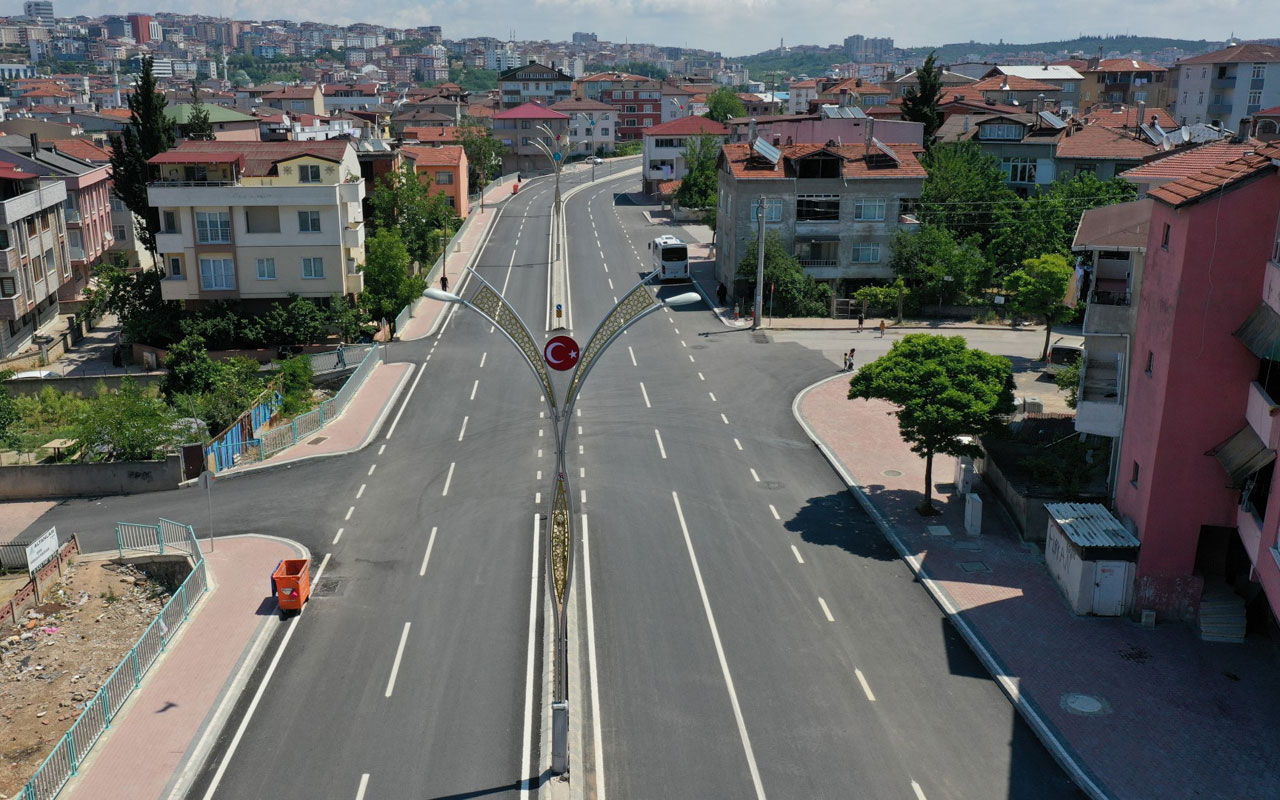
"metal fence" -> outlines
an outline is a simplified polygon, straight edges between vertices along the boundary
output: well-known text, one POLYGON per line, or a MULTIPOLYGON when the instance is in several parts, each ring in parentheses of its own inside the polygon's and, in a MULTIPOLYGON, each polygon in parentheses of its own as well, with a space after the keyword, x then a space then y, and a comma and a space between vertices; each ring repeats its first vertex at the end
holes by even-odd
POLYGON ((191 526, 162 519, 158 526, 123 523, 117 524, 117 545, 121 554, 126 549, 164 553, 173 551, 187 553, 192 559, 192 571, 173 594, 170 600, 84 708, 68 732, 64 734, 21 792, 17 800, 52 800, 78 771, 89 751, 111 724, 131 694, 139 687, 144 676, 189 616, 190 612, 208 588, 207 570, 198 541, 191 526))
POLYGON ((359 364, 367 354, 375 345, 371 344, 358 344, 356 345, 344 345, 333 351, 316 353, 309 356, 313 373, 319 373, 346 369, 353 365, 359 364))

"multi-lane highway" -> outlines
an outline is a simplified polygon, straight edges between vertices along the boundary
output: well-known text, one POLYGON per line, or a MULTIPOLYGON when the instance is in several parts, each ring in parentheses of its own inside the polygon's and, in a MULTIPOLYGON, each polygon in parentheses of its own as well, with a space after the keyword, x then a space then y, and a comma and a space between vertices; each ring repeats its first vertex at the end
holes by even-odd
MULTIPOLYGON (((574 575, 576 679, 584 698, 574 708, 573 780, 589 798, 975 798, 1076 796, 1073 788, 806 438, 789 411, 795 392, 833 370, 819 352, 722 327, 702 305, 654 313, 621 337, 600 360, 581 396, 568 447, 580 539, 574 575)), ((325 565, 319 593, 307 613, 280 631, 291 639, 247 725, 248 691, 190 797, 391 798, 508 796, 543 789, 549 755, 542 750, 545 596, 536 519, 554 464, 553 434, 536 386, 514 348, 478 316, 458 308, 437 336, 390 346, 390 359, 414 363, 413 379, 371 446, 355 454, 218 483, 218 533, 263 532, 298 539, 325 565)), ((626 193, 638 189, 638 176, 606 177, 566 201, 573 334, 582 344, 600 318, 647 270, 646 242, 660 232, 626 193)), ((508 201, 478 261, 477 271, 504 293, 537 335, 544 335, 551 181, 544 178, 508 201)), ((45 520, 82 531, 104 518, 199 518, 190 492, 62 505, 45 520)), ((251 691, 271 666, 267 657, 250 683, 251 691)), ((584 170, 565 182, 565 189, 591 177, 584 170)))

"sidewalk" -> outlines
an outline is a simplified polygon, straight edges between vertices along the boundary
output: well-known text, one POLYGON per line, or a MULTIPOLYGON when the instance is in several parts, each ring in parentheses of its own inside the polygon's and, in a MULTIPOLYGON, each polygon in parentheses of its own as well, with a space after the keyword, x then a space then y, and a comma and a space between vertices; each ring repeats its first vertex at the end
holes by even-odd
MULTIPOLYGON (((965 638, 1056 758, 1069 765, 1068 774, 1094 797, 1277 797, 1280 753, 1274 746, 1280 703, 1273 647, 1252 639, 1241 645, 1202 643, 1187 624, 1167 623, 1148 630, 1126 619, 1074 616, 1049 574, 1038 548, 1021 540, 997 500, 984 492, 983 534, 972 538, 963 531, 963 501, 934 493, 943 515, 924 519, 915 512, 924 484, 924 461, 902 442, 888 403, 847 400, 847 376, 837 376, 801 392, 792 410, 965 638), (949 535, 930 534, 930 526, 946 526, 949 535)), ((938 455, 933 466, 936 485, 950 483, 955 459, 938 455)))
POLYGON ((280 559, 306 555, 302 547, 284 540, 250 535, 216 539, 213 551, 205 553, 211 588, 194 609, 189 621, 150 671, 82 765, 78 775, 69 782, 60 797, 99 800, 138 800, 167 797, 177 787, 190 758, 194 768, 206 757, 247 678, 261 656, 267 639, 279 621, 275 603, 269 594, 269 576, 280 559))

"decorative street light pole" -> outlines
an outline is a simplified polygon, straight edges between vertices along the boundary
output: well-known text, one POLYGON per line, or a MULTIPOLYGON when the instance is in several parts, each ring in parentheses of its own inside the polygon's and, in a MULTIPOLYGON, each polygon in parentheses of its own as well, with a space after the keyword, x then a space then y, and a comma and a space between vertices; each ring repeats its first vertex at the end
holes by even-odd
POLYGON ((543 394, 550 413, 556 445, 556 463, 549 500, 547 554, 546 561, 555 617, 552 773, 561 774, 568 770, 568 720, 567 605, 574 549, 572 518, 573 501, 565 461, 566 442, 574 405, 586 379, 602 352, 627 328, 650 313, 665 307, 686 305, 703 299, 695 292, 688 292, 661 302, 650 289, 649 283, 657 278, 658 271, 651 272, 621 298, 605 316, 579 353, 569 337, 554 337, 540 351, 531 332, 506 299, 474 270, 469 273, 481 284, 469 299, 431 287, 422 294, 438 301, 461 304, 485 317, 516 346, 531 370, 543 394), (548 366, 558 370, 573 368, 562 404, 558 402, 548 366))

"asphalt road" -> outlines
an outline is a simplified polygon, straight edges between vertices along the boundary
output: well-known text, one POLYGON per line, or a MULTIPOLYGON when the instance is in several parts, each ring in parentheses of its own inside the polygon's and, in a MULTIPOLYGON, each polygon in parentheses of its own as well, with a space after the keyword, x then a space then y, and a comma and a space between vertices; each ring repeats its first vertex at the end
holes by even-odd
MULTIPOLYGON (((588 522, 590 564, 579 547, 573 600, 585 612, 589 565, 594 674, 585 644, 579 672, 600 700, 578 709, 587 747, 574 756, 574 776, 590 797, 1054 798, 1077 794, 796 425, 789 408, 795 392, 834 369, 820 350, 725 329, 700 305, 653 314, 622 336, 602 358, 583 391, 568 450, 577 510, 588 522)), ((477 316, 458 310, 438 337, 390 346, 390 359, 415 363, 414 382, 374 444, 359 453, 219 482, 215 489, 215 533, 259 532, 294 538, 328 561, 313 604, 301 618, 234 755, 226 750, 253 693, 247 692, 191 797, 203 797, 223 763, 215 797, 355 797, 363 781, 367 798, 511 796, 525 780, 539 783, 542 653, 527 660, 531 598, 539 638, 544 585, 534 585, 533 521, 553 465, 553 447, 537 390, 514 348, 477 316)), ((646 242, 657 233, 620 189, 639 189, 637 177, 603 182, 567 201, 574 335, 583 344, 600 316, 646 271, 646 242)), ((543 334, 550 180, 542 180, 509 201, 477 265, 481 276, 503 291, 536 334, 543 334)), ((91 550, 110 546, 115 520, 150 522, 159 515, 190 522, 207 534, 204 495, 185 491, 63 503, 38 523, 78 532, 91 550)))

